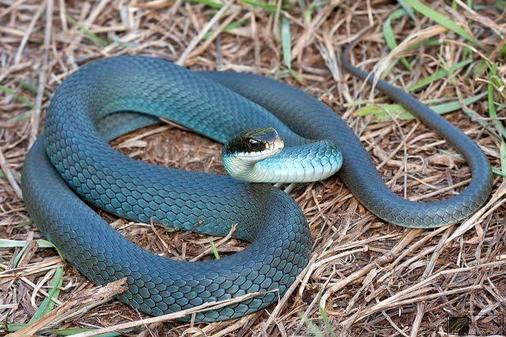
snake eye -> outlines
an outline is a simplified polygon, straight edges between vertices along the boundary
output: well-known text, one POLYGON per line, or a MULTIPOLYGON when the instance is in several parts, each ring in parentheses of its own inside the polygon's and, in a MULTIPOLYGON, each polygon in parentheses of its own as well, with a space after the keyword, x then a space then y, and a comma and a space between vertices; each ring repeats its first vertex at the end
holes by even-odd
POLYGON ((253 138, 249 138, 248 140, 248 144, 250 148, 254 150, 259 148, 261 144, 258 140, 253 138))

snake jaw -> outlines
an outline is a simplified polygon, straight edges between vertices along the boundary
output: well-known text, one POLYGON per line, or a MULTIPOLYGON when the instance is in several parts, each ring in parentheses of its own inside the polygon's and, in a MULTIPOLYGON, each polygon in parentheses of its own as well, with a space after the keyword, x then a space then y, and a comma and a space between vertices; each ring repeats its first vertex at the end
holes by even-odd
POLYGON ((275 129, 271 128, 259 128, 245 131, 234 137, 225 145, 222 158, 225 169, 228 174, 233 177, 240 180, 252 182, 256 181, 256 170, 255 168, 257 164, 280 153, 284 147, 284 142, 275 129))
POLYGON ((266 144, 264 150, 257 152, 242 153, 239 158, 244 161, 249 162, 253 164, 262 160, 272 157, 276 155, 282 151, 284 147, 284 142, 281 138, 277 138, 274 142, 266 144))
POLYGON ((234 158, 238 161, 242 161, 253 164, 264 159, 271 157, 279 153, 284 147, 284 142, 275 129, 270 127, 268 128, 259 128, 247 130, 240 133, 234 137, 225 145, 223 153, 224 158, 229 157, 234 158))

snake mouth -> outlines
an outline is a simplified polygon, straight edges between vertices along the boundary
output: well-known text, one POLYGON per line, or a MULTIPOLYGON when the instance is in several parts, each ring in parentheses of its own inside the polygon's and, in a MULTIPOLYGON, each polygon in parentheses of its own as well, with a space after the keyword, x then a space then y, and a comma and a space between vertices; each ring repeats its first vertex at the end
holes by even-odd
POLYGON ((244 160, 251 161, 259 161, 273 156, 279 153, 283 150, 284 146, 283 140, 279 138, 271 143, 265 144, 265 148, 261 151, 241 152, 236 153, 235 156, 244 160))

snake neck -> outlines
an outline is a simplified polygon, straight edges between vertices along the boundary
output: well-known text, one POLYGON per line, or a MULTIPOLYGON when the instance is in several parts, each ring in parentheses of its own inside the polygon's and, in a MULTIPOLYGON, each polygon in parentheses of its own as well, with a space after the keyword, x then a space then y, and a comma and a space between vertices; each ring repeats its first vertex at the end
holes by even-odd
POLYGON ((326 179, 338 171, 342 164, 342 158, 337 148, 331 143, 324 141, 316 142, 299 146, 285 148, 279 153, 275 155, 259 161, 251 161, 226 153, 223 154, 223 162, 226 172, 233 177, 239 180, 256 183, 300 183, 311 182, 326 179))
POLYGON ((258 168, 258 162, 247 161, 232 155, 224 154, 222 159, 225 170, 229 175, 239 180, 244 181, 257 183, 260 182, 267 182, 265 179, 269 176, 267 172, 258 168))

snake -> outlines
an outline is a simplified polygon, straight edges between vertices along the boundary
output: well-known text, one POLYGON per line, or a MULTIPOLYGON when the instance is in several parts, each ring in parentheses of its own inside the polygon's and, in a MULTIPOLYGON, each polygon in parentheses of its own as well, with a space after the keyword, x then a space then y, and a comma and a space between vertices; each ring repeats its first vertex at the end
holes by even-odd
MULTIPOLYGON (((491 192, 492 178, 489 162, 477 144, 457 128, 408 93, 382 80, 374 81, 377 89, 402 105, 429 127, 441 135, 464 156, 472 172, 472 180, 459 194, 447 199, 425 202, 414 202, 397 195, 388 188, 363 145, 350 127, 329 106, 302 90, 273 79, 253 74, 228 71, 192 71, 162 58, 131 55, 121 55, 92 61, 82 66, 62 82, 53 95, 45 118, 45 129, 28 152, 23 167, 21 185, 26 208, 43 235, 56 245, 65 260, 98 286, 126 277, 126 289, 117 299, 148 315, 162 315, 244 296, 244 300, 192 313, 194 321, 207 322, 237 318, 267 307, 286 293, 309 263, 313 244, 307 220, 297 203, 285 192, 272 186, 271 171, 278 171, 276 179, 292 181, 309 181, 332 176, 335 172, 357 199, 374 214, 387 222, 409 228, 432 228, 455 223, 471 215, 486 201, 491 192), (161 118, 168 119, 212 140, 225 144, 223 158, 228 175, 188 171, 151 164, 130 158, 113 149, 109 144, 112 139, 140 128, 160 123, 161 118), (244 250, 215 259, 192 262, 158 256, 134 244, 113 228, 96 212, 97 208, 132 221, 159 223, 176 229, 217 236, 231 236, 250 243, 244 250), (299 166, 291 171, 290 161, 299 166), (263 160, 270 161, 255 168, 263 160)), ((372 84, 374 78, 351 63, 346 50, 342 58, 342 66, 352 74, 372 84)))

